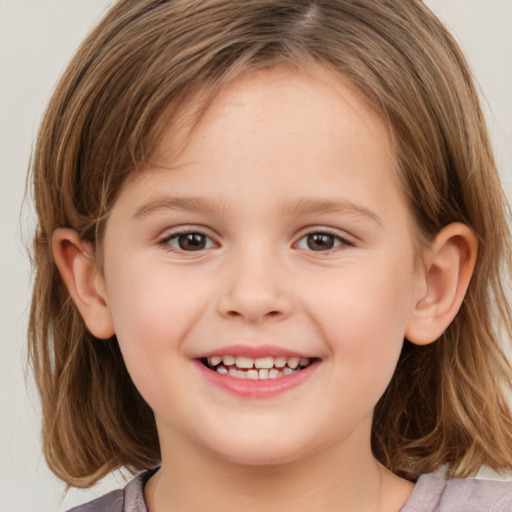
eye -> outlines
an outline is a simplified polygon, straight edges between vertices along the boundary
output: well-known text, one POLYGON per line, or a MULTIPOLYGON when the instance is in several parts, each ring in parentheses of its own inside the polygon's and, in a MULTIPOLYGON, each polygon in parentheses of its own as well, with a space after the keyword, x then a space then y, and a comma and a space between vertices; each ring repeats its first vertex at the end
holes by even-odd
POLYGON ((339 235, 328 232, 322 232, 318 232, 308 233, 299 240, 296 246, 297 248, 302 249, 319 252, 332 250, 342 246, 352 246, 353 244, 345 238, 339 235))
POLYGON ((205 234, 200 232, 191 231, 189 232, 184 232, 172 233, 160 241, 160 244, 169 247, 174 250, 185 251, 187 252, 205 250, 216 246, 216 244, 210 237, 205 234))

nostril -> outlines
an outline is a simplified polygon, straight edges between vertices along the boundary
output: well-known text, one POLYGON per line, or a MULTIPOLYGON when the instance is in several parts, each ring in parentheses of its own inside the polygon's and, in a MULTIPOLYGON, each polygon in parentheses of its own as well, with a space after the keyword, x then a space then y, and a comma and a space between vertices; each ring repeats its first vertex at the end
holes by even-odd
MULTIPOLYGON (((247 316, 249 315, 244 315, 236 310, 232 310, 227 312, 227 316, 234 318, 243 316, 247 316)), ((279 316, 281 312, 274 310, 264 313, 263 317, 270 317, 270 318, 279 316)))

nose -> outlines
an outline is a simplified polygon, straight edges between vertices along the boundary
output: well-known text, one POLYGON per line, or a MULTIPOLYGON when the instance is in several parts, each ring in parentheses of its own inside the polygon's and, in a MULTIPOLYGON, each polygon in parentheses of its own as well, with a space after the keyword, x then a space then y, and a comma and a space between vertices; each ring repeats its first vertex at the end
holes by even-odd
POLYGON ((283 275, 277 265, 275 260, 263 257, 258 253, 239 258, 230 266, 223 290, 218 300, 218 310, 221 315, 227 318, 240 318, 247 322, 256 323, 264 320, 284 318, 290 314, 293 302, 283 275))

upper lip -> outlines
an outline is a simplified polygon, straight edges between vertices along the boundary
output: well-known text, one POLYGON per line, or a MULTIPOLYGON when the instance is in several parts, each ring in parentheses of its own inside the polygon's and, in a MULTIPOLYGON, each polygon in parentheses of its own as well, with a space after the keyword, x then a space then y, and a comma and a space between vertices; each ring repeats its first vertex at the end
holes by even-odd
POLYGON ((285 357, 289 358, 293 357, 306 358, 313 358, 313 355, 292 350, 283 347, 272 345, 248 345, 236 344, 217 348, 203 352, 195 356, 196 359, 205 358, 216 356, 223 356, 228 355, 236 357, 241 356, 252 358, 271 357, 285 357))

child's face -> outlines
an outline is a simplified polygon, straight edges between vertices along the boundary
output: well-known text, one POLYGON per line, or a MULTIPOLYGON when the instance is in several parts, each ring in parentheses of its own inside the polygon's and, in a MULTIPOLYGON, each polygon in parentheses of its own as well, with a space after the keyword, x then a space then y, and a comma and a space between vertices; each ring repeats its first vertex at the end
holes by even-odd
MULTIPOLYGON (((368 451, 373 408, 392 377, 411 315, 422 291, 421 277, 415 269, 410 213, 395 179, 393 149, 384 123, 353 90, 324 73, 318 81, 291 69, 273 69, 236 81, 220 94, 177 160, 169 156, 174 134, 169 131, 162 140, 156 167, 128 179, 108 220, 104 244, 104 291, 118 339, 129 371, 138 389, 155 412, 163 452, 215 453, 226 459, 257 464, 288 462, 325 449, 368 451), (199 358, 207 356, 288 357, 308 358, 312 365, 291 375, 281 377, 282 367, 262 372, 259 381, 224 375, 204 366, 199 358), (278 378, 265 379, 266 372, 278 378)), ((223 364, 229 370, 229 357, 223 364)))

